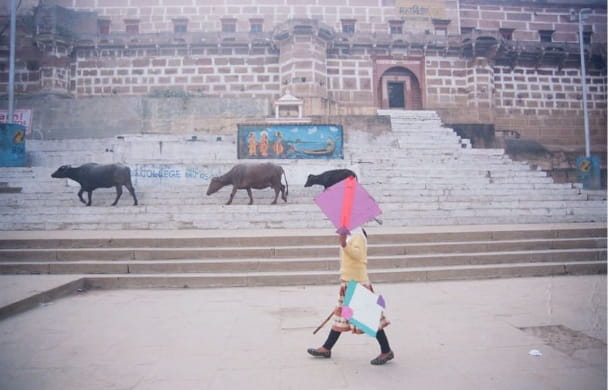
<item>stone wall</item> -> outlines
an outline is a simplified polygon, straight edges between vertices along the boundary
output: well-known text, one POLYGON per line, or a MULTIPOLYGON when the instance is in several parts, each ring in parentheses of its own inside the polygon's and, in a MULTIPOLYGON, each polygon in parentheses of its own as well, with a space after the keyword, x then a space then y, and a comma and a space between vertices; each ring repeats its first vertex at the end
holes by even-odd
POLYGON ((426 107, 437 110, 446 123, 459 123, 488 124, 494 122, 494 96, 496 91, 493 84, 494 72, 487 58, 478 58, 471 60, 461 58, 431 57, 426 61, 427 89, 427 102, 426 107))
MULTIPOLYGON (((103 17, 111 19, 110 32, 125 32, 125 19, 139 19, 139 32, 146 33, 173 30, 173 18, 188 18, 188 31, 221 31, 221 19, 236 19, 237 32, 249 31, 251 18, 259 18, 263 20, 263 31, 270 31, 278 24, 294 18, 307 18, 319 20, 340 31, 342 19, 353 19, 357 21, 356 27, 357 31, 389 33, 388 21, 400 18, 400 0, 219 0, 202 2, 197 0, 42 0, 43 3, 53 3, 67 8, 81 10, 95 10, 103 17)), ((431 0, 419 1, 420 6, 441 10, 443 17, 455 19, 457 1, 431 0)), ((414 28, 421 32, 426 28, 422 23, 412 23, 414 28)), ((450 30, 457 33, 457 25, 452 25, 450 30)))
MULTIPOLYGON (((582 104, 582 92, 580 74, 579 70, 569 69, 560 70, 551 68, 542 69, 508 68, 495 68, 495 90, 496 88, 495 117, 496 129, 500 131, 511 130, 519 132, 522 138, 542 141, 550 147, 557 146, 569 147, 573 145, 574 139, 584 139, 584 122, 582 104)), ((602 145, 607 141, 607 87, 604 75, 592 73, 587 78, 588 91, 588 106, 591 134, 591 144, 602 145)))
MULTIPOLYGON (((125 134, 144 134, 148 133, 171 134, 234 134, 237 123, 252 120, 257 121, 271 115, 267 101, 259 98, 230 98, 183 96, 179 97, 165 96, 132 96, 92 97, 75 99, 70 97, 47 94, 19 98, 16 103, 16 108, 32 108, 32 133, 27 137, 35 139, 102 138, 125 134)), ((0 104, 6 104, 6 101, 0 100, 0 104)))
MULTIPOLYGON (((57 4, 73 12, 83 12, 87 21, 93 13, 101 20, 110 20, 109 36, 91 36, 91 25, 65 35, 51 23, 44 35, 28 30, 27 8, 37 5, 26 0, 19 11, 22 16, 16 74, 17 107, 34 109, 35 129, 43 136, 116 132, 121 124, 141 132, 185 132, 212 127, 222 132, 244 118, 256 117, 259 121, 272 114, 273 102, 287 90, 304 101, 305 116, 372 115, 380 105, 383 92, 380 61, 394 61, 413 74, 421 88, 422 102, 417 108, 437 110, 445 123, 493 125, 498 134, 511 133, 555 148, 583 149, 581 96, 576 32, 578 23, 569 19, 570 7, 590 6, 595 10, 586 23, 593 43, 606 42, 607 12, 606 2, 577 0, 502 1, 498 0, 434 0, 420 2, 447 23, 448 36, 437 36, 430 18, 424 23, 400 7, 418 1, 384 0, 220 0, 213 2, 190 0, 44 0, 41 5, 57 4), (538 30, 552 30, 558 55, 545 57, 538 30), (174 19, 188 18, 188 33, 173 33, 174 19), (389 21, 405 19, 403 34, 389 34, 389 21), (126 19, 138 19, 140 34, 125 34, 126 19), (535 49, 532 55, 506 65, 507 58, 520 56, 526 43, 535 49), (252 18, 263 20, 263 33, 249 33, 252 18), (355 34, 342 33, 342 20, 355 20, 355 34), (222 21, 230 19, 236 22, 236 32, 222 32, 222 21), (499 28, 514 29, 513 40, 502 40, 499 28), (70 96, 49 102, 57 107, 45 107, 45 96, 70 96), (210 104, 218 109, 213 112, 201 112, 200 107, 210 104), (490 40, 488 45, 477 46, 480 38, 490 40), (124 114, 113 116, 109 106, 124 114), (62 127, 62 119, 72 125, 62 127), (70 41, 71 34, 82 35, 70 41)), ((598 149, 605 149, 607 141, 607 50, 595 53, 589 46, 587 78, 592 141, 598 149)), ((0 88, 7 89, 8 67, 0 58, 0 88)), ((0 43, 6 47, 6 36, 0 43)))
POLYGON ((349 56, 337 54, 329 57, 326 66, 327 66, 329 98, 336 102, 343 105, 347 105, 365 107, 371 107, 374 100, 373 93, 373 86, 372 61, 369 52, 364 50, 360 53, 356 52, 352 52, 349 56))
MULTIPOLYGON (((15 108, 32 108, 32 133, 28 135, 29 139, 55 140, 85 138, 106 138, 120 135, 139 134, 184 134, 186 138, 195 135, 235 135, 238 124, 250 123, 259 124, 266 118, 273 117, 266 101, 259 98, 227 98, 188 96, 161 96, 153 97, 129 96, 74 98, 49 94, 19 98, 15 108)), ((390 117, 374 115, 332 116, 311 116, 312 123, 341 125, 345 130, 345 137, 349 139, 349 132, 358 131, 378 135, 391 131, 390 117)), ((0 104, 6 104, 1 99, 0 104)))
POLYGON ((469 88, 467 76, 470 73, 467 60, 462 58, 432 57, 426 58, 426 89, 427 101, 425 106, 433 109, 446 108, 451 110, 460 107, 465 108, 468 104, 468 94, 469 88))
POLYGON ((234 47, 200 46, 198 47, 135 48, 82 49, 77 51, 77 55, 74 65, 74 74, 73 91, 76 96, 143 95, 164 93, 169 90, 183 91, 189 94, 202 96, 209 95, 220 97, 248 97, 269 99, 280 94, 278 55, 269 47, 234 47))
POLYGON ((553 30, 553 42, 578 42, 578 23, 570 20, 569 8, 577 11, 581 7, 597 8, 592 15, 587 18, 586 23, 592 33, 592 42, 607 42, 607 10, 603 2, 587 1, 549 2, 541 1, 534 5, 530 2, 524 1, 483 2, 473 1, 462 1, 460 11, 462 28, 467 27, 483 30, 496 31, 501 28, 514 29, 513 39, 517 41, 536 41, 540 39, 538 30, 553 30))

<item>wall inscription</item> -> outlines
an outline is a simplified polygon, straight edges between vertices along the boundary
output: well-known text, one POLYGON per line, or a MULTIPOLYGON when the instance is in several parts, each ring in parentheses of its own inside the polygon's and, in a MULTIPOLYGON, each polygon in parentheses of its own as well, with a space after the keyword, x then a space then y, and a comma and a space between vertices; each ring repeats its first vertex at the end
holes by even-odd
POLYGON ((445 1, 439 0, 396 0, 396 6, 398 9, 398 13, 403 20, 413 22, 421 22, 430 23, 432 19, 446 19, 446 6, 445 1))

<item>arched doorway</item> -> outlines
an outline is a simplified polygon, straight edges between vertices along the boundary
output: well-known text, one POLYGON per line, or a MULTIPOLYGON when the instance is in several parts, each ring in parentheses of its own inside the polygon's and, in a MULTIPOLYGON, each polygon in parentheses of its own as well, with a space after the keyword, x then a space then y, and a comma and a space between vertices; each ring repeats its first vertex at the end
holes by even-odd
POLYGON ((386 109, 398 109, 419 110, 423 108, 421 87, 417 76, 410 70, 400 66, 395 66, 384 71, 379 80, 379 84, 380 88, 378 88, 380 107, 386 109))

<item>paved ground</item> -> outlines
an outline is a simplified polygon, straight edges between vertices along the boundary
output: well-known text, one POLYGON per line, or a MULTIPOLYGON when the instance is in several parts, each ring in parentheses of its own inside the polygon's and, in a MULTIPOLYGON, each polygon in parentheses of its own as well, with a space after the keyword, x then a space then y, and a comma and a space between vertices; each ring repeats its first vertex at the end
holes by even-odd
MULTIPOLYGON (((330 359, 316 359, 306 354, 306 348, 321 345, 327 333, 328 326, 314 336, 311 332, 327 315, 335 301, 336 286, 158 290, 113 290, 91 291, 61 299, 0 321, 0 390, 134 389, 139 390, 171 389, 485 389, 606 389, 607 382, 607 278, 603 275, 393 284, 377 284, 377 291, 384 295, 388 303, 388 316, 393 322, 386 332, 397 358, 384 366, 371 366, 368 361, 379 353, 376 341, 365 335, 342 335, 330 359), (543 356, 530 356, 530 350, 539 350, 543 356)), ((3 296, 9 289, 36 290, 42 279, 14 276, 1 276, 0 285, 3 296)))

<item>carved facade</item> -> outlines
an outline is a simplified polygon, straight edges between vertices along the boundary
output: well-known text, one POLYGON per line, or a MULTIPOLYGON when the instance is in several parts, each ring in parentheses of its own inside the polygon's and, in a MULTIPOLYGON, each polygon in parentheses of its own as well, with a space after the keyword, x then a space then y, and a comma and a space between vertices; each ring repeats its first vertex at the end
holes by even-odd
MULTIPOLYGON (((378 108, 437 110, 447 125, 492 128, 496 135, 510 134, 541 143, 551 150, 577 151, 584 148, 578 21, 570 16, 585 6, 593 10, 585 23, 585 49, 592 150, 605 151, 607 140, 607 14, 605 1, 573 1, 569 4, 558 0, 521 1, 478 0, 221 0, 205 6, 194 0, 94 0, 88 1, 62 0, 34 2, 24 0, 19 11, 16 93, 21 96, 42 93, 54 93, 76 98, 123 96, 215 96, 221 98, 247 98, 264 100, 272 111, 274 102, 287 91, 302 100, 304 116, 374 115, 378 108)), ((0 86, 6 91, 8 75, 8 56, 2 56, 0 86)), ((2 51, 8 53, 8 29, 3 31, 2 51)))

